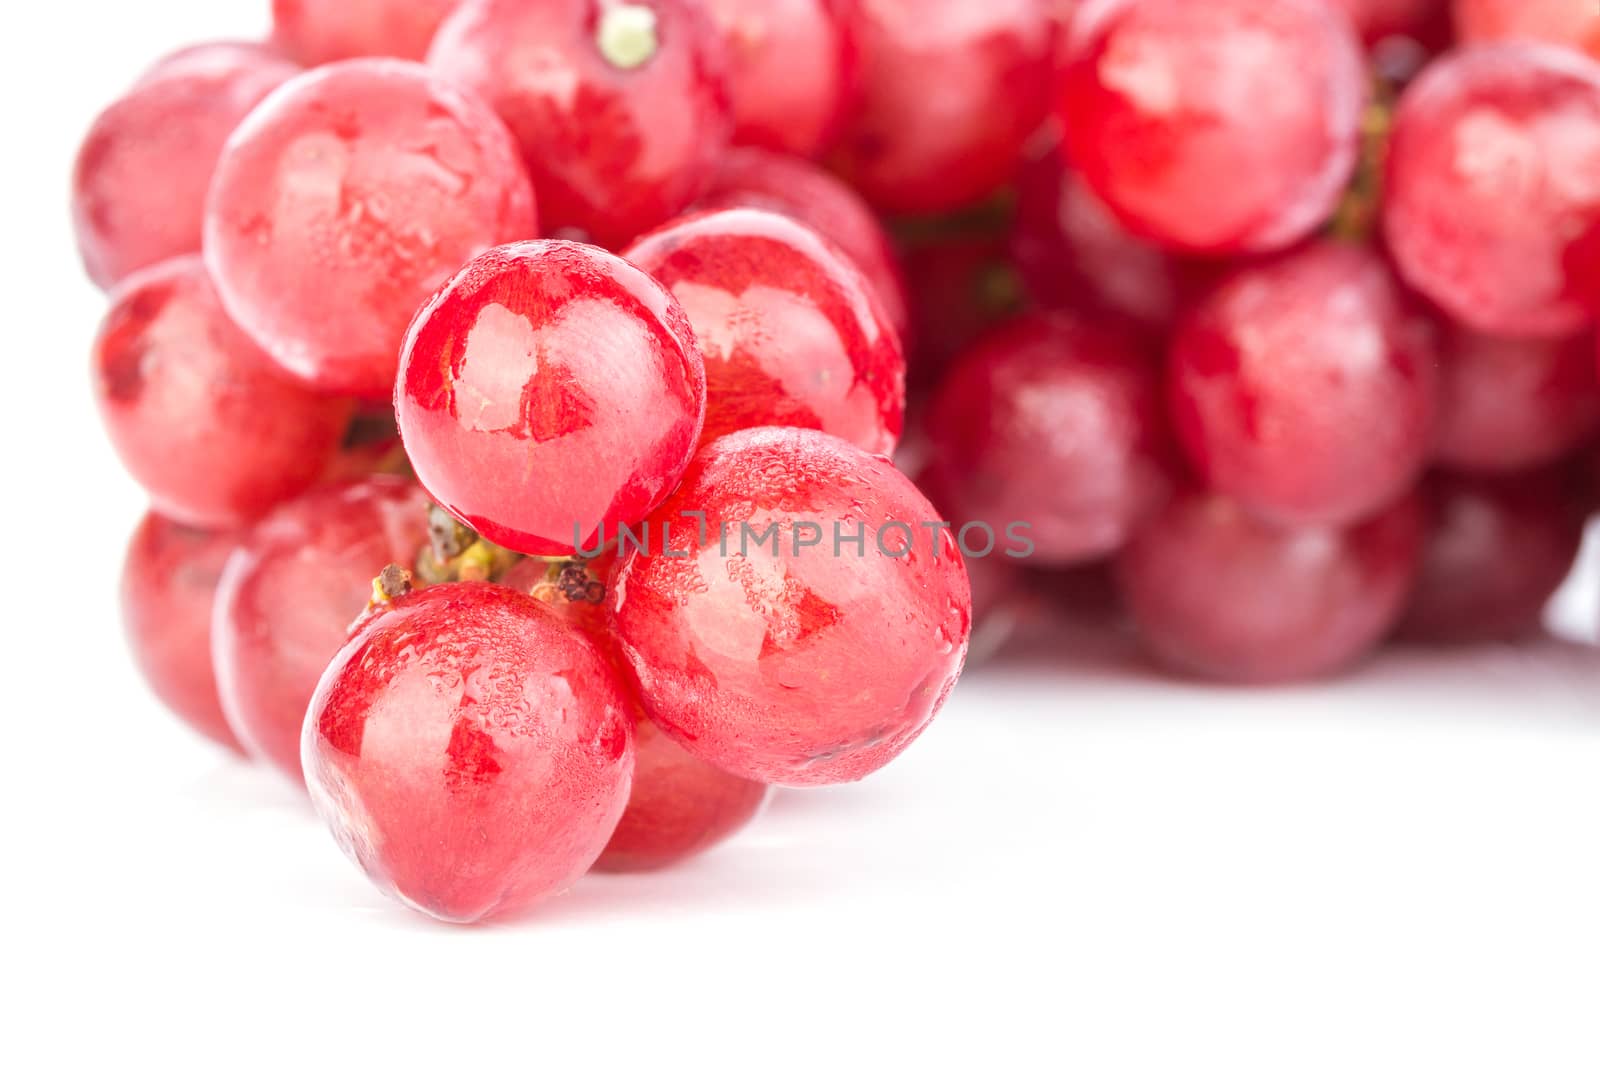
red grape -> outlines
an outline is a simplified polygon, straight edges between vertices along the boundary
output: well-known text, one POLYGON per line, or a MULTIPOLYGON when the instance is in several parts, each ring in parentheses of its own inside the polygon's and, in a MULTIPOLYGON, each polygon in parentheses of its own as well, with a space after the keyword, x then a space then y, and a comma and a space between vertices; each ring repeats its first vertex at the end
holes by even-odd
POLYGON ((799 222, 785 216, 750 208, 703 213, 653 232, 622 253, 624 258, 655 277, 679 301, 695 330, 705 360, 707 397, 702 443, 739 429, 773 425, 810 427, 842 437, 868 451, 888 455, 902 430, 905 398, 905 363, 898 336, 864 275, 839 248, 799 222))
POLYGON ((859 62, 854 19, 855 0, 706 0, 706 5, 727 42, 730 93, 735 121, 733 142, 811 156, 818 154, 835 139, 858 86, 859 62))
POLYGON ((127 469, 150 494, 156 509, 173 518, 200 527, 229 527, 252 520, 313 484, 337 451, 351 408, 348 402, 314 394, 284 378, 247 336, 227 317, 198 256, 186 256, 135 273, 112 294, 112 305, 101 325, 93 357, 94 388, 111 440, 127 469))
POLYGON ((1121 331, 1072 313, 1030 315, 993 333, 958 361, 932 400, 926 426, 934 447, 932 469, 948 500, 948 517, 961 523, 982 522, 998 533, 1014 522, 1028 523, 1037 563, 1066 564, 1104 557, 1122 546, 1136 526, 1160 507, 1171 485, 1158 368, 1137 341, 1121 331))
POLYGON ((703 208, 753 207, 791 216, 822 234, 850 255, 874 286, 887 315, 904 339, 909 321, 905 280, 888 236, 865 201, 838 178, 809 161, 756 149, 735 149, 727 154, 698 205, 703 208))
POLYGON ((1454 11, 1457 30, 1462 41, 1471 43, 1496 40, 1523 39, 1567 45, 1600 58, 1600 6, 1592 0, 1454 0, 1454 11))
POLYGON ((637 268, 595 247, 543 240, 492 250, 466 266, 418 315, 405 344, 395 403, 403 440, 418 477, 443 506, 488 539, 514 551, 556 556, 614 537, 617 525, 639 521, 672 491, 691 456, 705 416, 704 364, 689 321, 670 294, 637 268))
MULTIPOLYGON (((731 836, 753 818, 769 792, 766 785, 735 777, 693 756, 651 724, 635 704, 636 761, 628 805, 596 868, 613 871, 655 870, 685 860, 731 836)), ((616 644, 605 605, 618 556, 613 548, 595 558, 555 560, 525 557, 502 578, 502 584, 526 592, 590 636, 599 648, 618 663, 620 676, 631 682, 631 675, 616 644)))
POLYGON ((368 56, 383 56, 422 60, 440 23, 461 0, 273 0, 274 42, 305 65, 317 65, 345 59, 368 56))
POLYGON ((627 808, 595 866, 597 870, 619 872, 654 871, 687 860, 726 840, 754 820, 771 790, 764 784, 733 776, 694 756, 642 716, 635 723, 636 764, 627 808))
POLYGON ((1177 259, 1163 247, 1132 235, 1077 174, 1066 168, 1052 139, 1026 161, 1018 177, 1016 222, 1009 250, 1033 297, 1050 307, 1097 307, 1157 333, 1170 330, 1191 290, 1196 288, 1198 269, 1177 259))
POLYGON ((1355 662, 1379 642, 1399 618, 1416 577, 1423 538, 1422 512, 1413 496, 1363 524, 1348 528, 1283 528, 1266 523, 1229 499, 1193 490, 1179 495, 1161 516, 1141 530, 1118 560, 1119 584, 1145 645, 1161 662, 1189 672, 1226 681, 1261 683, 1288 681, 1332 673, 1355 662))
POLYGON ((429 54, 430 65, 489 101, 515 133, 538 192, 542 216, 550 229, 572 228, 612 249, 677 214, 699 194, 713 172, 732 131, 723 43, 701 4, 687 0, 574 0, 471 0, 446 21, 429 54))
POLYGON ((1534 45, 1506 44, 1464 50, 1432 63, 1406 91, 1396 112, 1388 159, 1384 223, 1389 245, 1406 280, 1465 324, 1483 332, 1527 337, 1557 337, 1583 330, 1600 310, 1600 64, 1570 52, 1534 45))
POLYGON ((631 549, 619 568, 610 602, 619 640, 634 670, 650 719, 691 753, 739 777, 787 785, 813 785, 857 780, 893 760, 926 727, 956 682, 972 624, 970 589, 954 536, 923 496, 889 462, 814 430, 768 428, 735 433, 710 444, 695 457, 677 493, 648 520, 654 551, 631 549))
POLYGON ((390 563, 411 567, 427 539, 427 498, 414 484, 396 477, 376 477, 362 483, 322 488, 286 505, 258 524, 228 561, 217 595, 211 640, 218 681, 228 722, 247 749, 300 781, 300 735, 308 703, 320 677, 372 595, 372 580, 390 563))
POLYGON ((1382 260, 1364 248, 1324 241, 1272 262, 1241 269, 1196 308, 1176 336, 1168 369, 1169 399, 1176 430, 1194 466, 1209 485, 1270 519, 1293 524, 1342 524, 1366 517, 1406 493, 1419 475, 1433 445, 1437 374, 1435 344, 1429 324, 1409 307, 1382 260))
POLYGON ((1452 327, 1442 350, 1440 423, 1435 457, 1442 463, 1455 468, 1483 472, 1512 471, 1537 466, 1560 458, 1600 429, 1600 380, 1597 376, 1593 338, 1585 334, 1562 340, 1503 339, 1452 327))
POLYGON ((634 762, 629 693, 593 643, 523 593, 487 583, 452 583, 401 596, 362 627, 330 664, 307 711, 301 756, 314 805, 344 849, 382 890, 434 918, 462 923, 520 910, 572 884, 598 857, 624 809, 634 762))
POLYGON ((1583 513, 1569 497, 1563 472, 1546 471, 1491 478, 1439 474, 1426 484, 1432 524, 1424 552, 1420 579, 1401 630, 1406 637, 1437 642, 1511 640, 1539 632, 1543 609, 1573 567, 1583 538, 1583 513))
POLYGON ((241 753, 243 749, 223 716, 213 669, 210 634, 213 601, 223 563, 236 544, 236 535, 187 529, 151 511, 144 518, 127 546, 121 581, 121 606, 125 632, 137 665, 156 696, 191 727, 209 739, 241 753))
POLYGON ((536 219, 529 182, 504 125, 485 107, 416 63, 360 58, 321 68, 291 81, 253 113, 229 141, 212 186, 206 220, 205 253, 223 299, 235 318, 284 368, 324 390, 381 398, 393 389, 396 357, 407 324, 419 305, 466 259, 502 242, 535 236, 536 219))
POLYGON ((1361 50, 1349 22, 1318 0, 1090 0, 1073 23, 1060 105, 1068 153, 1092 189, 1133 232, 1179 249, 1210 254, 1274 250, 1290 246, 1329 220, 1357 163, 1366 81, 1361 50))
POLYGON ((263 97, 297 73, 298 68, 261 47, 225 42, 189 48, 162 61, 96 119, 79 150, 72 177, 72 209, 79 249, 90 277, 107 289, 135 271, 178 255, 200 252, 204 201, 223 145, 236 126, 263 97))
POLYGON ((931 213, 960 207, 983 198, 1008 181, 1023 147, 1048 113, 1054 37, 1050 14, 1040 0, 860 0, 858 20, 864 67, 862 99, 840 144, 838 166, 850 181, 883 210, 899 213, 931 213))

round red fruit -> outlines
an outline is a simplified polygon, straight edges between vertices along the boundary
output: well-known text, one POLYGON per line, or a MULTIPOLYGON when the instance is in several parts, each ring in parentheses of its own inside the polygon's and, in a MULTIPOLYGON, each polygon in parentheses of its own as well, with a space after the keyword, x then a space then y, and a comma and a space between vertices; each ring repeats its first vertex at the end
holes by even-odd
POLYGON ((440 23, 461 0, 273 0, 274 43, 308 67, 355 57, 380 56, 422 60, 440 23))
POLYGON ((689 461, 702 426, 705 407, 705 367, 690 323, 671 295, 638 268, 595 247, 543 240, 496 248, 465 267, 418 315, 405 344, 395 402, 402 436, 417 476, 443 506, 486 538, 511 550, 555 557, 614 538, 618 525, 639 521, 671 492, 689 461))
POLYGON ((1451 326, 1441 351, 1441 402, 1436 457, 1440 463, 1457 469, 1490 473, 1523 470, 1551 462, 1576 449, 1600 428, 1600 380, 1597 376, 1593 338, 1585 334, 1562 340, 1502 339, 1451 326))
POLYGON ((1073 22, 1060 104, 1068 154, 1095 193, 1136 233, 1182 250, 1212 255, 1285 249, 1329 220, 1356 166, 1367 81, 1361 47, 1348 21, 1320 0, 1089 0, 1073 22))
POLYGON ((1591 0, 1454 0, 1455 25, 1461 41, 1469 43, 1518 39, 1566 45, 1600 58, 1600 7, 1591 0))
POLYGON ((242 753, 243 749, 224 718, 213 668, 210 629, 214 597, 224 562, 238 540, 234 535, 185 528, 152 512, 146 515, 127 546, 121 581, 121 608, 125 632, 137 665, 155 695, 191 727, 210 740, 242 753))
POLYGON ((373 594, 372 580, 389 564, 412 567, 427 539, 427 499, 414 484, 396 477, 377 477, 364 482, 322 488, 280 508, 253 529, 227 563, 216 598, 211 640, 222 703, 229 722, 247 750, 271 763, 295 781, 301 780, 300 739, 306 707, 322 674, 373 594))
POLYGON ((542 215, 550 231, 572 229, 612 249, 681 212, 703 190, 732 134, 723 41, 697 0, 470 0, 445 22, 429 53, 430 65, 491 103, 514 132, 538 191, 542 215))
POLYGON ((622 253, 625 259, 652 275, 677 299, 694 328, 705 361, 707 397, 702 443, 737 430, 763 426, 795 426, 823 430, 875 453, 890 454, 904 425, 905 363, 898 335, 865 276, 842 250, 806 226, 786 216, 748 208, 702 213, 651 233, 622 253))
POLYGON ((80 148, 72 175, 72 209, 78 245, 90 278, 105 289, 137 270, 201 249, 203 206, 224 143, 239 123, 262 98, 298 72, 297 67, 262 47, 231 43, 216 43, 189 48, 159 63, 125 95, 98 116, 80 148))
POLYGON ((858 87, 858 53, 854 32, 854 0, 707 0, 707 6, 727 45, 729 87, 735 122, 733 142, 813 157, 831 144, 837 135, 858 87))
POLYGON ((112 295, 112 305, 101 325, 93 356, 94 392, 114 447, 131 474, 149 493, 157 510, 184 523, 212 529, 247 523, 312 485, 335 455, 351 411, 349 402, 314 394, 286 378, 225 313, 197 255, 167 261, 129 277, 112 295))
POLYGON ((1173 256, 1166 248, 1132 235, 1077 174, 1068 169, 1052 141, 1023 164, 1017 183, 1017 216, 1009 248, 1031 296, 1049 307, 1096 307, 1155 333, 1170 331, 1191 291, 1198 288, 1198 268, 1173 256))
POLYGON ((1426 484, 1431 523, 1419 581, 1401 629, 1404 637, 1440 643, 1513 640, 1539 633, 1544 608, 1574 566, 1583 538, 1584 512, 1571 497, 1564 472, 1549 470, 1512 476, 1484 477, 1438 474, 1426 484))
POLYGON ((1176 336, 1168 367, 1169 400, 1176 431, 1194 466, 1211 487, 1272 520, 1293 524, 1338 525, 1366 517, 1404 495, 1415 482, 1432 449, 1437 399, 1437 358, 1431 325, 1410 308, 1383 261, 1363 248, 1329 242, 1312 245, 1282 259, 1240 270, 1193 310, 1176 336))
POLYGON ((1432 63, 1406 91, 1395 114, 1387 168, 1384 225, 1389 246, 1406 280, 1465 325, 1483 332, 1510 336, 1558 337, 1584 330, 1600 311, 1600 64, 1564 49, 1506 43, 1465 50, 1432 63))
POLYGON ((1268 524, 1229 499, 1196 491, 1180 494, 1159 517, 1142 529, 1118 560, 1119 585, 1145 646, 1163 663, 1184 671, 1228 682, 1277 683, 1325 675, 1347 668, 1375 647, 1399 619, 1417 574, 1423 538, 1423 513, 1413 496, 1361 525, 1348 528, 1286 528, 1268 524))
POLYGON ((644 550, 630 545, 613 586, 610 605, 620 642, 635 672, 649 718, 692 754, 740 777, 783 785, 816 785, 857 780, 892 761, 926 727, 956 682, 971 630, 971 594, 956 539, 928 502, 888 461, 817 431, 769 427, 728 435, 702 449, 673 497, 651 516, 642 533, 653 540, 644 550))
MULTIPOLYGON (((735 777, 693 756, 651 724, 636 703, 634 720, 636 761, 627 808, 595 867, 614 872, 656 870, 687 860, 730 837, 753 819, 770 791, 766 785, 735 777)), ((501 583, 530 594, 570 624, 587 633, 619 666, 619 675, 632 683, 611 628, 605 604, 617 561, 616 551, 610 549, 591 559, 524 558, 504 576, 501 583)))
POLYGON ((842 173, 882 210, 897 213, 935 213, 968 205, 995 191, 1009 179, 1024 146, 1047 115, 1051 88, 1054 33, 1051 13, 1037 0, 860 0, 857 18, 863 57, 862 98, 839 145, 837 163, 842 173))
POLYGON ((450 583, 402 596, 361 628, 330 664, 310 704, 303 735, 302 760, 314 805, 344 849, 382 890, 441 921, 466 922, 516 912, 573 884, 597 859, 624 809, 634 762, 629 696, 611 665, 589 640, 525 594, 487 583, 450 583))
POLYGON ((1070 564, 1106 557, 1121 547, 1137 526, 1161 506, 1170 488, 1170 453, 1164 425, 1158 365, 1134 338, 1113 327, 1070 313, 1032 315, 998 329, 960 358, 932 400, 926 423, 933 450, 932 473, 948 501, 949 517, 959 524, 980 523, 996 533, 1023 523, 1037 563, 1070 564))
POLYGON ((767 785, 732 775, 694 756, 642 716, 635 723, 636 764, 627 808, 594 867, 605 872, 634 872, 659 870, 695 857, 733 836, 756 817, 771 791, 767 785))
POLYGON ((905 280, 889 237, 868 204, 855 191, 831 173, 806 160, 757 149, 737 149, 727 153, 698 206, 705 209, 751 207, 788 215, 817 231, 844 250, 871 281, 892 324, 905 341, 909 323, 905 280))
POLYGON ((532 190, 506 128, 482 103, 454 88, 417 63, 363 58, 326 66, 295 79, 265 101, 232 136, 218 166, 207 209, 205 252, 220 293, 233 316, 285 368, 319 389, 377 399, 388 395, 394 386, 395 361, 406 326, 420 304, 466 260, 498 244, 536 236, 532 190))

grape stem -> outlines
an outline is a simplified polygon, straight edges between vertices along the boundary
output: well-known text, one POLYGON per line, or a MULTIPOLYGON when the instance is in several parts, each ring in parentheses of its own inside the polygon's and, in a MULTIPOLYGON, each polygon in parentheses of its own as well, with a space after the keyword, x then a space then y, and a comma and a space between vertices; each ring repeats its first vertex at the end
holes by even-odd
POLYGON ((1375 78, 1372 99, 1363 116, 1361 130, 1361 156, 1354 176, 1336 211, 1329 228, 1330 235, 1340 240, 1363 243, 1370 239, 1376 227, 1383 195, 1383 177, 1392 125, 1396 90, 1387 79, 1375 78))

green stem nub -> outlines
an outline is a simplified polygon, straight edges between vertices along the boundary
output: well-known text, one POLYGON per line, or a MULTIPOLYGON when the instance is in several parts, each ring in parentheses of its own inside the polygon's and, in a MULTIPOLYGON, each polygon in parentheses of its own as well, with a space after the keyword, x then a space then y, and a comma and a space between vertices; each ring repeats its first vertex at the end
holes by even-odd
POLYGON ((600 16, 596 38, 599 51, 606 60, 618 69, 631 70, 641 66, 653 58, 659 49, 656 12, 651 8, 640 4, 625 3, 608 7, 600 16))

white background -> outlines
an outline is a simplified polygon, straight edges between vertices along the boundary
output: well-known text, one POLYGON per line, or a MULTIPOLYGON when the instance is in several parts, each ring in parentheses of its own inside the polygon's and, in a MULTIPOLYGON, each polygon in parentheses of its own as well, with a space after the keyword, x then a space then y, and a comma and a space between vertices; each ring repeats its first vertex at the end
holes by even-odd
POLYGON ((1154 679, 1117 643, 1065 635, 968 679, 927 737, 887 772, 853 789, 782 795, 747 835, 700 862, 657 877, 593 877, 540 913, 514 924, 455 930, 414 917, 371 891, 287 787, 194 741, 144 692, 122 648, 114 596, 121 546, 142 508, 95 423, 85 363, 101 300, 76 267, 65 210, 70 156, 91 115, 162 51, 191 40, 264 30, 266 0, 83 1, 9 6, 4 65, 3 375, 4 587, 0 713, 3 807, 0 1061, 124 1063, 138 1050, 173 1063, 478 1063, 490 1057, 552 1065, 688 1059, 710 1064, 921 1062, 1175 1066, 1586 1066, 1600 1064, 1600 653, 1575 646, 1384 658, 1354 678, 1329 686, 1248 694, 1154 679))

